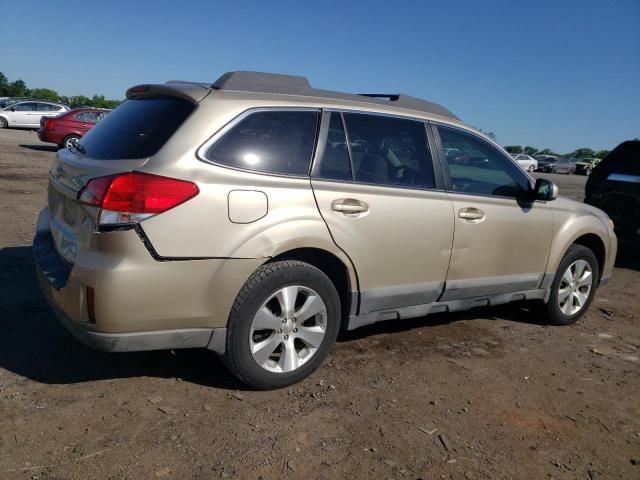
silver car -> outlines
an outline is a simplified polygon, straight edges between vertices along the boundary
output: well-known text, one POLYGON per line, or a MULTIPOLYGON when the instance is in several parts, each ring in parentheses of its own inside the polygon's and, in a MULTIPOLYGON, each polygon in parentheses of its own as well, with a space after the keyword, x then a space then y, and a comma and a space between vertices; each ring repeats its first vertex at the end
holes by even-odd
POLYGON ((0 128, 14 127, 27 128, 40 128, 41 117, 54 117, 62 113, 70 110, 68 106, 53 102, 37 100, 27 100, 11 104, 0 111, 0 128))

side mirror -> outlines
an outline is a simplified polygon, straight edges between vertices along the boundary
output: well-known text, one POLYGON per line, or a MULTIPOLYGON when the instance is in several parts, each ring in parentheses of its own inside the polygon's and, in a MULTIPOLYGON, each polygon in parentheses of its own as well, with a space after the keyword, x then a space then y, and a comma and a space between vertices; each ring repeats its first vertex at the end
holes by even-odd
POLYGON ((13 112, 15 112, 15 107, 11 107, 10 110, 13 112))
POLYGON ((558 195, 558 187, 552 182, 548 180, 539 177, 536 181, 534 189, 534 199, 539 200, 547 201, 551 201, 556 199, 558 195))

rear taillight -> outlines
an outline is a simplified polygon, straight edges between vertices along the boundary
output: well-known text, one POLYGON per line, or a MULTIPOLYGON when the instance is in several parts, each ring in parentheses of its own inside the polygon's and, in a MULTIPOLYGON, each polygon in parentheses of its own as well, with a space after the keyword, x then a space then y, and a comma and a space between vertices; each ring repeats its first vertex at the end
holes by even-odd
POLYGON ((192 182, 139 172, 130 172, 122 174, 92 179, 80 192, 79 201, 83 205, 100 208, 98 223, 102 225, 115 225, 136 223, 153 215, 164 212, 196 196, 199 192, 197 185, 192 182))

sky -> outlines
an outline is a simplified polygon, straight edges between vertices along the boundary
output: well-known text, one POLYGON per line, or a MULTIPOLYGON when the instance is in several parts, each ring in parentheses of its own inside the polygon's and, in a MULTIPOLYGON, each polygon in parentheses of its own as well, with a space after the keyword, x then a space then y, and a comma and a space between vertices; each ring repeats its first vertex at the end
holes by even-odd
POLYGON ((11 81, 21 78, 31 87, 51 88, 63 95, 101 95, 121 99, 129 86, 177 79, 211 82, 228 70, 248 70, 305 75, 316 88, 353 92, 405 93, 441 103, 469 124, 495 133, 501 145, 529 145, 565 153, 580 147, 609 150, 624 140, 640 137, 640 0, 560 0, 348 1, 188 1, 71 1, 0 0, 0 69, 11 81))

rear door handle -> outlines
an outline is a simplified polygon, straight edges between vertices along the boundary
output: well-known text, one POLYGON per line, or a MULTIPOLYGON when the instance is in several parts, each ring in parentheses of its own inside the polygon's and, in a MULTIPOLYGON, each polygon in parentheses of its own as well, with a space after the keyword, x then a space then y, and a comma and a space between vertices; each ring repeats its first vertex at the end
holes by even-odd
POLYGON ((460 218, 473 223, 477 223, 481 221, 485 218, 485 212, 480 209, 472 207, 468 207, 460 209, 458 214, 459 218, 460 218))
POLYGON ((340 212, 346 214, 355 214, 367 212, 369 208, 368 204, 359 200, 351 198, 346 198, 344 199, 339 199, 332 201, 331 207, 333 211, 340 212))

